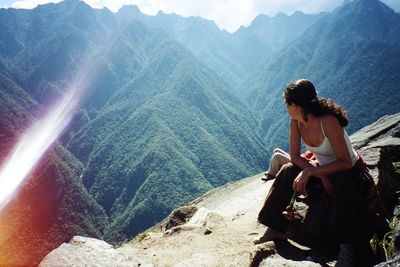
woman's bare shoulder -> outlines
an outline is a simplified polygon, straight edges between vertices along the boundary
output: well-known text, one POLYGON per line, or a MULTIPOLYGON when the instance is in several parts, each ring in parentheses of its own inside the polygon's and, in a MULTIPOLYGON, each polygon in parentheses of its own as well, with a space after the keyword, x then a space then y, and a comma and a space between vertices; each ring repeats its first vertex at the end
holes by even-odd
POLYGON ((329 136, 329 133, 339 133, 342 128, 338 120, 334 115, 330 114, 326 114, 321 117, 325 133, 326 132, 329 136))

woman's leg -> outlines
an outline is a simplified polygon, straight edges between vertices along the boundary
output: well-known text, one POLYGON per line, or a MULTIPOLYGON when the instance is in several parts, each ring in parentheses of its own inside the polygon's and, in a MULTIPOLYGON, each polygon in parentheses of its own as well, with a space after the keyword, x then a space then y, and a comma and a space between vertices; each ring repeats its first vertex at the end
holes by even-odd
POLYGON ((360 237, 362 236, 362 229, 365 223, 362 220, 364 214, 363 211, 363 199, 361 192, 360 184, 358 181, 358 172, 352 169, 352 170, 337 173, 331 176, 331 179, 333 183, 333 191, 330 200, 330 213, 327 232, 327 240, 339 244, 354 244, 360 241, 360 237))
MULTIPOLYGON (((362 178, 363 173, 355 167, 351 170, 337 173, 331 176, 334 186, 331 198, 330 213, 326 238, 326 242, 347 247, 353 248, 353 256, 357 266, 372 266, 376 259, 371 251, 369 241, 372 237, 374 233, 374 217, 375 213, 371 213, 371 209, 367 209, 368 193, 366 190, 369 186, 368 181, 362 178)), ((342 248, 339 253, 342 254, 342 248)), ((343 251, 346 255, 346 250, 343 251)), ((342 257, 339 254, 339 259, 342 257)))
POLYGON ((270 190, 263 206, 258 216, 258 221, 263 224, 279 232, 284 233, 286 232, 289 222, 283 217, 282 213, 290 202, 292 196, 294 192, 292 186, 294 180, 301 170, 301 169, 291 163, 286 163, 280 170, 270 190))
POLYGON ((285 154, 290 155, 288 153, 283 150, 279 148, 275 148, 273 151, 273 154, 278 153, 283 154, 285 154))
POLYGON ((283 165, 290 162, 290 155, 283 151, 282 150, 283 153, 274 150, 274 153, 272 158, 270 162, 269 168, 266 173, 270 175, 276 176, 276 175, 280 169, 283 165))

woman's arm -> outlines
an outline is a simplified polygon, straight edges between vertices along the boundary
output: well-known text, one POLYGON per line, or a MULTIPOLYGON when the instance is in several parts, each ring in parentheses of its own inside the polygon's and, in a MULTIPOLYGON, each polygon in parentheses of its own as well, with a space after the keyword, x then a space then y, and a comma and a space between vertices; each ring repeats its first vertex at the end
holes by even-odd
POLYGON ((344 136, 344 130, 340 125, 338 120, 332 115, 322 117, 322 122, 324 129, 325 134, 328 138, 331 144, 333 150, 337 159, 333 162, 329 164, 310 167, 305 170, 305 174, 309 176, 324 176, 329 175, 336 172, 341 171, 347 170, 352 168, 352 163, 350 155, 344 136))
POLYGON ((301 192, 305 192, 306 186, 308 182, 310 176, 315 176, 320 178, 326 191, 330 193, 332 189, 332 185, 330 181, 326 176, 339 171, 351 169, 352 165, 351 158, 344 138, 344 134, 343 130, 338 121, 333 115, 329 115, 322 118, 322 122, 325 134, 328 138, 331 144, 333 150, 337 159, 333 162, 325 165, 312 166, 310 165, 304 169, 299 174, 296 178, 293 183, 293 187, 295 191, 301 192))
POLYGON ((290 144, 289 148, 290 150, 290 154, 291 162, 302 169, 305 169, 311 166, 312 166, 309 162, 308 160, 303 157, 301 157, 301 137, 299 128, 298 123, 296 120, 291 119, 290 126, 290 140, 289 138, 290 144))

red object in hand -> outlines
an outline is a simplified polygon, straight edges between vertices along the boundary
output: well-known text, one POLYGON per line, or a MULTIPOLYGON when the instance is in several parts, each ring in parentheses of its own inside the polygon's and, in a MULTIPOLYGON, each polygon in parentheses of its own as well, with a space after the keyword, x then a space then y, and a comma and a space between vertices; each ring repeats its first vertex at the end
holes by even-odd
POLYGON ((301 156, 305 158, 305 159, 314 160, 316 159, 314 155, 311 151, 306 151, 306 152, 301 155, 301 156))

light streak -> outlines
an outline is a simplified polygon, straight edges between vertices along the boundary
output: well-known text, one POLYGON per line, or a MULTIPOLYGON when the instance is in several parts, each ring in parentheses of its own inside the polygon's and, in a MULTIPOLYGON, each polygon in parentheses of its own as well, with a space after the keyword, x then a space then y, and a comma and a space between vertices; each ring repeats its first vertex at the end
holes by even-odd
POLYGON ((103 40, 106 40, 101 47, 95 45, 89 48, 86 54, 79 63, 80 67, 71 85, 66 91, 67 92, 61 100, 50 108, 48 113, 29 129, 25 132, 4 162, 0 170, 0 212, 12 198, 14 194, 25 179, 32 171, 43 155, 46 151, 68 125, 72 118, 78 106, 88 94, 89 85, 95 80, 102 61, 107 53, 111 49, 118 39, 118 34, 115 34, 111 31, 103 34, 103 40))
POLYGON ((0 211, 5 207, 12 197, 13 194, 31 172, 41 157, 62 132, 69 123, 78 104, 79 98, 76 94, 77 90, 72 90, 65 95, 59 103, 55 104, 53 108, 49 109, 48 114, 38 121, 29 129, 25 132, 4 163, 0 172, 0 211))

